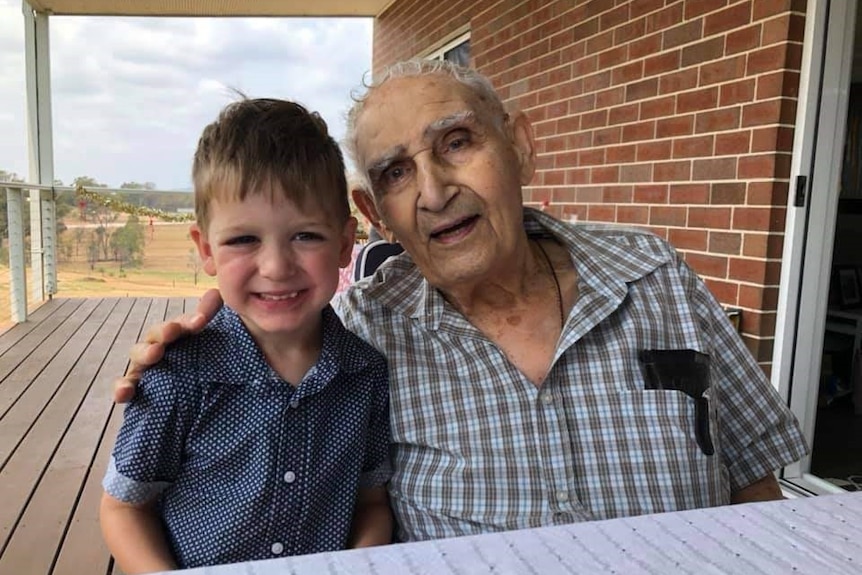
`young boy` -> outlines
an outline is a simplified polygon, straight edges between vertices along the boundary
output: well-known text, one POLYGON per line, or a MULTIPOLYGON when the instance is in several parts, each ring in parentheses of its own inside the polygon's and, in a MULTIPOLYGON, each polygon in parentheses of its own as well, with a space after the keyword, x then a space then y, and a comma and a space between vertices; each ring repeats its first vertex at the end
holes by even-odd
POLYGON ((339 268, 349 265, 357 221, 350 216, 342 156, 321 117, 292 102, 261 99, 231 103, 202 133, 193 163, 196 221, 190 231, 208 274, 216 276, 225 306, 202 333, 174 344, 160 363, 145 373, 138 395, 128 407, 104 482, 100 519, 107 545, 126 574, 271 558, 390 542, 392 522, 384 485, 389 478, 388 378, 384 357, 345 329, 329 304, 339 281, 339 268))

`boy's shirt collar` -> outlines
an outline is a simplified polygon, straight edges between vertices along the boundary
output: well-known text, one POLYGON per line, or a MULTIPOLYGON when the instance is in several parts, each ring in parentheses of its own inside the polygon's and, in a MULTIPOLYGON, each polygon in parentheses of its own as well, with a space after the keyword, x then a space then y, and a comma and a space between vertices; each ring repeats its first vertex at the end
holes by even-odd
POLYGON ((272 392, 277 390, 298 391, 303 395, 309 395, 321 390, 340 373, 350 374, 362 370, 367 364, 367 359, 360 354, 344 352, 348 334, 332 307, 328 305, 322 311, 323 338, 321 351, 317 361, 300 382, 295 387, 291 386, 270 367, 261 350, 236 312, 225 305, 198 336, 207 339, 207 357, 198 356, 198 372, 200 381, 233 385, 255 385, 265 392, 272 392))

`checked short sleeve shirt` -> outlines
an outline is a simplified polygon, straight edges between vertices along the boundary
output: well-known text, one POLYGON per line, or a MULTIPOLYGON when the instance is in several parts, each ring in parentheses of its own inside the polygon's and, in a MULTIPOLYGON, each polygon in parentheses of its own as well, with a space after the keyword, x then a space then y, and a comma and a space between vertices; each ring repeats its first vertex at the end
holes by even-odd
POLYGON ((129 404, 103 485, 114 498, 137 504, 159 498, 161 517, 176 560, 183 567, 220 564, 343 549, 349 535, 358 487, 382 485, 389 479, 388 379, 385 361, 377 351, 346 330, 330 307, 323 311, 323 345, 320 358, 298 386, 292 387, 273 371, 237 315, 225 306, 199 336, 187 338, 170 347, 163 361, 146 372, 134 400, 129 404))
POLYGON ((730 493, 801 457, 808 450, 796 421, 743 344, 705 285, 666 242, 646 232, 614 227, 570 226, 534 210, 526 209, 524 222, 529 236, 554 238, 569 251, 579 276, 579 298, 568 317, 548 377, 538 389, 509 362, 506 356, 427 284, 406 253, 389 260, 372 277, 344 293, 337 307, 346 325, 382 351, 388 359, 391 379, 391 418, 394 452, 390 493, 402 540, 418 540, 729 504, 730 493), (693 349, 711 356, 708 422, 716 454, 705 456, 695 438, 695 400, 679 391, 646 389, 638 352, 648 349, 693 349))

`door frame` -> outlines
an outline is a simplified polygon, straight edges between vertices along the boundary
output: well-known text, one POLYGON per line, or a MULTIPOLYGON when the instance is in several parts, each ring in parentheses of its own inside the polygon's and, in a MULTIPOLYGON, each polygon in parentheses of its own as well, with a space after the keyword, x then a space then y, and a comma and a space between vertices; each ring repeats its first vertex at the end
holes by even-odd
MULTIPOLYGON (((855 19, 858 0, 808 0, 795 132, 791 164, 791 176, 785 229, 772 375, 772 383, 788 401, 801 426, 809 445, 813 447, 822 355, 811 350, 821 350, 823 345, 834 239, 837 215, 853 54, 855 19), (806 178, 803 206, 796 206, 796 191, 800 176, 806 178)), ((781 478, 798 489, 817 494, 844 491, 810 473, 811 453, 799 461, 784 468, 781 478)))

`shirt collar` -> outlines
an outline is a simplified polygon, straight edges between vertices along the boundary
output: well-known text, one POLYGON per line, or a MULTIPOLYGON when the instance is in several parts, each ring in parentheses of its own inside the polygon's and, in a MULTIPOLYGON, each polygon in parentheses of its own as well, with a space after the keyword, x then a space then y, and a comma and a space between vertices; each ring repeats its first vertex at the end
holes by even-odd
MULTIPOLYGON (((216 382, 235 385, 284 385, 284 381, 268 364, 261 350, 236 312, 227 306, 223 306, 201 334, 207 343, 206 356, 202 353, 199 359, 199 372, 202 381, 216 382)), ((300 387, 305 386, 306 380, 313 390, 321 389, 340 373, 353 373, 363 370, 367 364, 367 358, 361 354, 347 352, 346 347, 351 344, 350 336, 331 306, 327 305, 322 312, 323 344, 318 360, 305 377, 300 387)))
MULTIPOLYGON (((581 291, 581 296, 589 296, 587 301, 579 301, 572 313, 588 303, 591 310, 597 311, 595 299, 600 301, 598 316, 603 316, 619 306, 628 291, 627 284, 643 277, 672 260, 672 251, 665 249, 648 249, 647 244, 664 243, 644 230, 613 224, 567 224, 533 208, 524 208, 524 226, 529 238, 552 238, 561 243, 570 254, 579 276, 579 280, 586 289, 581 291)), ((363 281, 366 294, 397 313, 425 322, 426 329, 436 330, 444 323, 458 322, 454 316, 446 317, 447 312, 459 316, 445 300, 438 290, 428 284, 406 252, 390 259, 380 267, 375 275, 363 281)))

